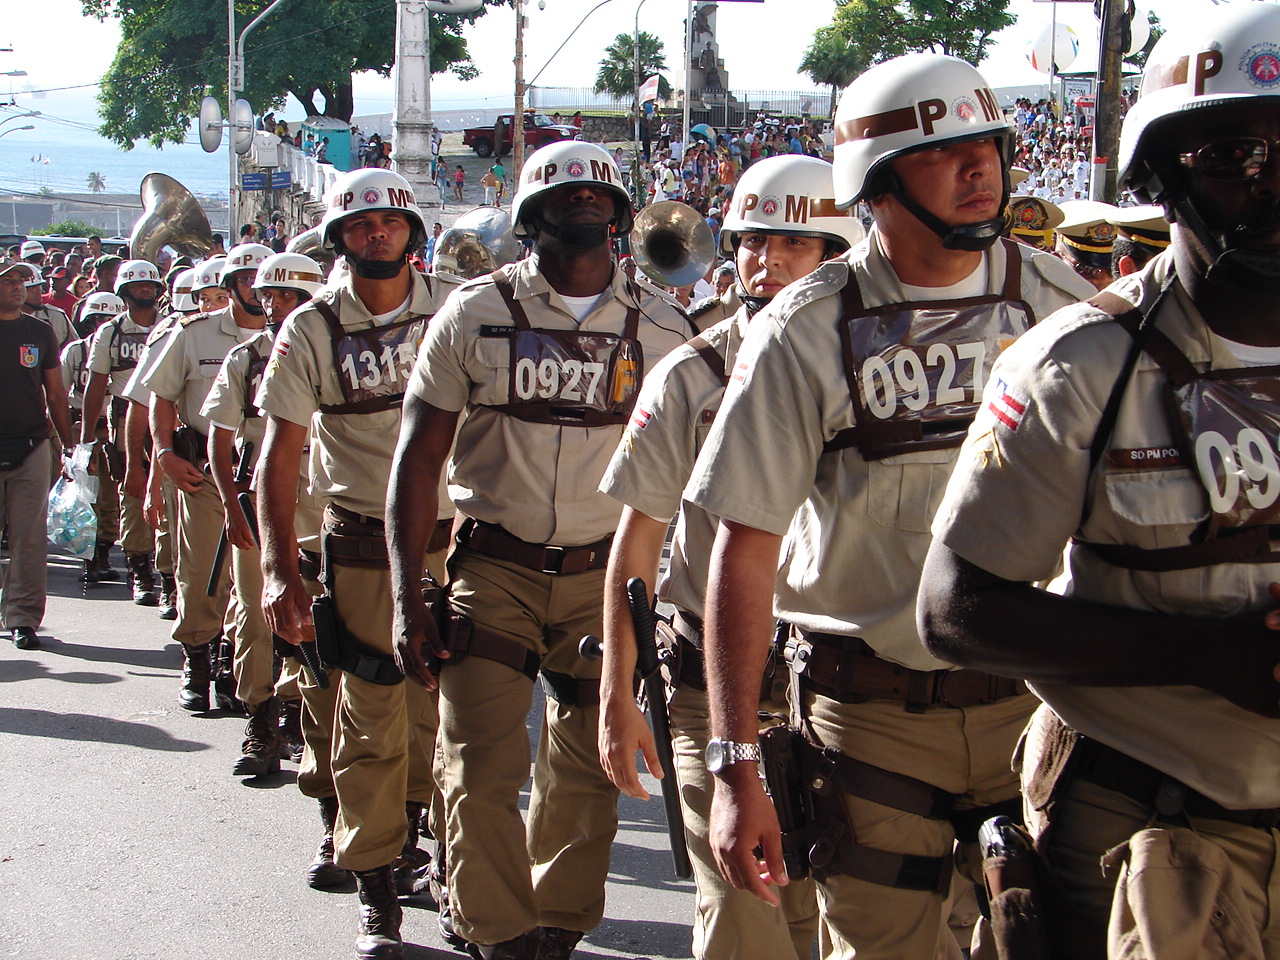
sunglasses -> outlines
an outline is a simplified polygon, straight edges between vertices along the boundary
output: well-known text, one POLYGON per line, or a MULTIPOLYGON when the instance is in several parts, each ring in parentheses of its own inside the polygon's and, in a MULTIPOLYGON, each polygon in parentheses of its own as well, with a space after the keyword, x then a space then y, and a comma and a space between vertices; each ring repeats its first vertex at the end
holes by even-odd
POLYGON ((1203 176, 1209 179, 1230 182, 1244 181, 1258 177, 1267 163, 1271 145, 1280 146, 1280 142, 1256 137, 1232 137, 1212 142, 1194 151, 1178 155, 1182 166, 1195 169, 1203 176))

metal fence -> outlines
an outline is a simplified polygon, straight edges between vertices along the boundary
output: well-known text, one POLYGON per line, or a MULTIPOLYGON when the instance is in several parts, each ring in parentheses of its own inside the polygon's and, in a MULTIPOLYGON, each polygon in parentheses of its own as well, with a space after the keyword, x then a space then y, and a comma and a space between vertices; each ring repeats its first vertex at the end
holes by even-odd
MULTIPOLYGON (((725 95, 694 102, 690 114, 692 123, 707 122, 717 126, 739 126, 754 119, 756 113, 762 110, 772 115, 826 117, 830 103, 830 88, 825 89, 791 90, 735 89, 725 95)), ((624 115, 630 111, 631 99, 619 100, 607 93, 596 93, 591 87, 553 87, 535 86, 527 89, 527 106, 545 113, 557 112, 570 114, 579 110, 585 113, 613 112, 624 115)), ((663 112, 680 109, 679 98, 660 105, 663 112)))

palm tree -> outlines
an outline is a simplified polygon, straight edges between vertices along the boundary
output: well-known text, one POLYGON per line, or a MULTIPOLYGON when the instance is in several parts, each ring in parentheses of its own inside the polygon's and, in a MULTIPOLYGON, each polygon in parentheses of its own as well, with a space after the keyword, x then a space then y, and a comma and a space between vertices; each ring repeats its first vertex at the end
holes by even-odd
POLYGON ((103 192, 106 187, 106 182, 104 177, 98 172, 89 172, 87 179, 87 187, 95 194, 103 192))
MULTIPOLYGON (((605 58, 601 60, 594 88, 597 93, 607 92, 620 101, 634 101, 636 94, 634 47, 635 38, 632 34, 622 33, 605 49, 605 58)), ((662 40, 642 30, 639 34, 640 66, 640 82, 642 83, 651 76, 666 69, 662 40)), ((663 100, 670 97, 671 88, 665 77, 659 77, 659 95, 663 100)))
POLYGON ((862 48, 852 43, 834 26, 828 25, 815 30, 813 42, 806 52, 799 68, 816 83, 831 86, 829 116, 834 119, 838 91, 846 86, 870 65, 870 58, 862 48))

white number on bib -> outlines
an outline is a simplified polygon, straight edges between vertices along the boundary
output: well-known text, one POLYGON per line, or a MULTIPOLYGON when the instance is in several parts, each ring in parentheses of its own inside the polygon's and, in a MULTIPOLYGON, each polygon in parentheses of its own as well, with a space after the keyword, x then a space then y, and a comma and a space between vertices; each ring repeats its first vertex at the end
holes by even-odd
POLYGON ((914 349, 902 348, 893 357, 892 366, 879 355, 869 356, 863 363, 861 374, 863 397, 869 410, 880 420, 895 416, 899 403, 910 412, 920 412, 933 403, 939 406, 979 401, 983 382, 985 359, 985 344, 976 341, 956 344, 936 343, 929 345, 923 362, 914 349), (958 363, 971 362, 967 386, 956 385, 958 363))
POLYGON ((1243 485, 1246 498, 1255 511, 1271 507, 1280 495, 1280 463, 1274 446, 1260 430, 1248 426, 1239 431, 1235 447, 1218 431, 1206 431, 1197 435, 1195 442, 1196 467, 1209 494, 1213 513, 1227 514, 1235 507, 1243 485), (1215 468, 1215 463, 1221 466, 1220 473, 1215 468))
POLYGON ((574 359, 566 359, 559 363, 548 357, 536 363, 531 357, 522 357, 517 360, 515 370, 515 389, 518 400, 531 400, 536 397, 543 400, 559 399, 567 402, 597 404, 596 391, 605 371, 605 364, 600 362, 585 362, 574 359))

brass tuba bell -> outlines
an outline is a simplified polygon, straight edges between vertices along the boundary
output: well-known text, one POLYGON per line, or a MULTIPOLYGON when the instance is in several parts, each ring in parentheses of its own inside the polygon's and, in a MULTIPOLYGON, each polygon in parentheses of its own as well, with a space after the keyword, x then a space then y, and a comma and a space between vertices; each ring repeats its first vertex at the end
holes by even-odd
POLYGON ((144 212, 134 226, 130 239, 129 249, 131 257, 155 262, 158 254, 165 246, 175 250, 178 254, 197 259, 204 257, 213 247, 212 229, 197 199, 177 180, 162 173, 152 172, 143 178, 139 189, 144 212))
POLYGON ((315 226, 293 237, 286 246, 287 252, 298 253, 305 255, 313 259, 324 268, 326 275, 331 272, 337 258, 332 248, 326 247, 323 243, 322 233, 320 226, 315 226))
POLYGON ((498 268, 516 260, 520 251, 520 246, 514 235, 511 217, 507 212, 493 206, 480 206, 460 216, 450 228, 442 232, 434 249, 432 272, 447 280, 463 281, 491 273, 498 268))
POLYGON ((717 258, 712 231, 702 215, 689 205, 680 201, 666 200, 649 205, 637 215, 630 236, 630 245, 637 267, 659 285, 674 287, 689 286, 705 275, 717 258))

